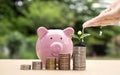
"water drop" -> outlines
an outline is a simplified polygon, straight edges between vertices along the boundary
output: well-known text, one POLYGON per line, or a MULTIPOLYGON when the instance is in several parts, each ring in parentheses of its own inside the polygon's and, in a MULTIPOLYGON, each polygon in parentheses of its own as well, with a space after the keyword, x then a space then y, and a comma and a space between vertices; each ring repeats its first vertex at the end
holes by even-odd
POLYGON ((102 31, 100 29, 99 36, 102 36, 102 31))
POLYGON ((100 28, 99 36, 102 36, 102 25, 100 28))

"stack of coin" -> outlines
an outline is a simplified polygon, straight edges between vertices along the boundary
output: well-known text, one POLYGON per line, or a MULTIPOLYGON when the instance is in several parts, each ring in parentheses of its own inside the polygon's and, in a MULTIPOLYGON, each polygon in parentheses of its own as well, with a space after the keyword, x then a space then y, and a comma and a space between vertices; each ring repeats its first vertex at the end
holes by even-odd
POLYGON ((86 47, 74 47, 73 56, 73 70, 81 70, 81 71, 86 69, 86 47))
POLYGON ((47 70, 55 70, 56 68, 56 58, 54 57, 47 57, 46 60, 46 65, 45 65, 47 70))
POLYGON ((21 65, 20 69, 23 70, 30 70, 31 69, 31 65, 21 65))
POLYGON ((36 61, 37 62, 32 62, 32 70, 41 70, 42 68, 42 62, 36 61))
POLYGON ((59 70, 70 70, 70 54, 59 54, 59 60, 58 64, 59 70))

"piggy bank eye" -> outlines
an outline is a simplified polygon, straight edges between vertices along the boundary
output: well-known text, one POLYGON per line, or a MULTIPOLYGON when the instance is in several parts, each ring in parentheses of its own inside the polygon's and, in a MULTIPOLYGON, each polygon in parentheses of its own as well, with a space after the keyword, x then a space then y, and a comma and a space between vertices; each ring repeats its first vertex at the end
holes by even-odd
POLYGON ((50 37, 51 40, 54 38, 50 37))
POLYGON ((60 39, 62 40, 64 38, 61 37, 60 39))

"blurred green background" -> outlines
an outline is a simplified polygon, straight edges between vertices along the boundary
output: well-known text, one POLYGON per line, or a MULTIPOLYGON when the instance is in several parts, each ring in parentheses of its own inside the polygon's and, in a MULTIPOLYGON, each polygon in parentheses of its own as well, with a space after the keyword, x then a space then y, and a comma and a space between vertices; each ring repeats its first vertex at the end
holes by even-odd
MULTIPOLYGON (((82 30, 82 24, 86 21, 98 15, 101 11, 102 10, 106 8, 109 3, 107 3, 97 0, 0 0, 0 59, 8 59, 6 58, 15 59, 17 58, 22 59, 35 59, 37 58, 35 48, 37 37, 36 31, 38 27, 43 26, 49 29, 63 29, 69 26, 74 27, 76 34, 78 30, 82 30)), ((117 25, 111 26, 107 26, 102 28, 103 34, 102 36, 99 36, 100 27, 87 28, 85 29, 85 33, 90 33, 91 35, 90 37, 86 38, 87 56, 88 58, 92 58, 103 59, 103 58, 108 59, 120 59, 120 26, 116 24, 117 25)), ((76 41, 74 41, 74 44, 78 42, 76 41)))

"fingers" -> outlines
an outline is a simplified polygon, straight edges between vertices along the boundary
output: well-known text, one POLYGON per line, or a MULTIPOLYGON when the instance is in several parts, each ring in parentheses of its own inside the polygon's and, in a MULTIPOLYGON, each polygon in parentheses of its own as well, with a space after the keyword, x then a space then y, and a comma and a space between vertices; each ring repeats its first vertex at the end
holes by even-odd
POLYGON ((110 9, 108 9, 104 11, 98 16, 94 18, 93 19, 88 21, 83 24, 83 28, 95 26, 104 26, 108 25, 113 24, 119 21, 120 19, 119 12, 120 14, 120 6, 119 9, 117 8, 113 10, 110 11, 110 9), (108 13, 108 11, 109 11, 109 12, 108 13))
POLYGON ((104 10, 98 15, 102 15, 106 13, 111 11, 112 9, 113 8, 108 8, 104 10))
POLYGON ((120 3, 119 5, 120 1, 120 0, 116 0, 111 6, 103 11, 96 17, 91 20, 88 21, 83 24, 83 28, 95 26, 104 26, 112 24, 114 24, 120 20, 120 3))

